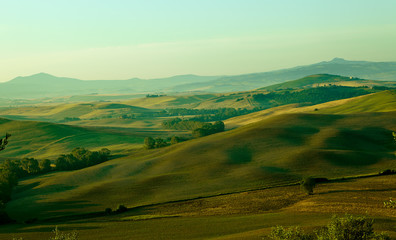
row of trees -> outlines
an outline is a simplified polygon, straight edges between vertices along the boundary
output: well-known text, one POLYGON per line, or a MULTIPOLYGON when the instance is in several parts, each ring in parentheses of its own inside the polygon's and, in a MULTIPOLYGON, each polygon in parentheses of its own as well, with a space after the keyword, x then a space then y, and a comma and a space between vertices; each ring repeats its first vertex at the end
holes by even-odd
POLYGON ((46 173, 52 170, 51 161, 47 159, 39 161, 33 158, 25 158, 21 160, 12 160, 6 159, 0 166, 0 205, 3 205, 9 201, 11 197, 12 190, 17 184, 19 179, 30 175, 34 175, 42 173, 46 173))
POLYGON ((172 136, 171 138, 164 139, 159 137, 155 138, 150 137, 146 137, 144 141, 144 147, 147 149, 151 149, 164 147, 181 142, 188 140, 188 139, 181 137, 176 136, 172 136))
POLYGON ((84 148, 79 147, 72 150, 71 154, 62 154, 55 160, 56 170, 74 170, 83 168, 95 165, 106 161, 109 159, 111 152, 106 148, 104 148, 99 151, 90 151, 84 148))
POLYGON ((220 121, 216 121, 214 124, 210 123, 191 120, 183 120, 180 118, 173 118, 175 119, 166 120, 161 123, 164 128, 182 130, 193 130, 192 134, 194 138, 195 137, 200 137, 209 135, 220 132, 223 132, 225 128, 224 122, 220 121))
POLYGON ((226 129, 225 128, 224 122, 220 121, 216 121, 216 122, 212 124, 210 123, 206 123, 201 127, 193 130, 192 134, 194 138, 197 138, 213 134, 217 133, 222 132, 226 129))
POLYGON ((190 118, 190 120, 197 121, 205 122, 223 120, 233 117, 246 114, 260 110, 260 108, 249 109, 241 108, 227 108, 205 109, 197 109, 177 108, 172 109, 167 109, 159 112, 154 115, 157 116, 163 117, 172 116, 189 116, 194 115, 195 117, 190 118))
POLYGON ((188 120, 184 120, 180 118, 172 118, 174 119, 164 120, 162 123, 162 127, 169 129, 184 130, 193 130, 198 128, 202 128, 206 123, 199 121, 188 120))

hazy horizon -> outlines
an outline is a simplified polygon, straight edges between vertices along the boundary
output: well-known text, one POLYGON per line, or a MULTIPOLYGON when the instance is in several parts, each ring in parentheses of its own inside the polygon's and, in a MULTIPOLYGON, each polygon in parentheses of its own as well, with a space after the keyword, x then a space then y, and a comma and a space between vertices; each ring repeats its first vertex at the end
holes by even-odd
POLYGON ((319 2, 310 0, 273 2, 253 0, 245 1, 188 1, 154 0, 145 2, 137 1, 52 1, 48 0, 38 1, 21 0, 1 2, 0 7, 3 11, 0 17, 0 63, 2 67, 0 82, 8 81, 18 76, 27 76, 43 72, 53 75, 87 80, 140 78, 147 79, 167 77, 188 74, 211 76, 216 75, 232 75, 275 70, 327 61, 337 57, 349 60, 366 61, 396 61, 396 21, 394 17, 396 2, 388 0, 372 2, 350 1, 329 1, 319 2))

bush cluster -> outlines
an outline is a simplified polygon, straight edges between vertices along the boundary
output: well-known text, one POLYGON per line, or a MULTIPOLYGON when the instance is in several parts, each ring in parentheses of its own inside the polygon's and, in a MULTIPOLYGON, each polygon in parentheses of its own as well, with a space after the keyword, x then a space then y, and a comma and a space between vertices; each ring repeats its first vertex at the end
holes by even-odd
POLYGON ((390 237, 382 233, 380 234, 374 232, 373 225, 373 220, 369 219, 365 217, 356 217, 351 215, 347 215, 343 218, 335 216, 328 225, 315 232, 312 234, 308 234, 304 232, 301 228, 295 227, 285 228, 281 226, 278 226, 272 229, 271 233, 268 237, 275 240, 390 240, 390 237))
POLYGON ((197 138, 213 134, 217 133, 222 132, 225 130, 225 126, 223 122, 222 121, 218 121, 213 124, 209 123, 207 123, 203 126, 200 128, 194 129, 192 133, 193 137, 197 138))

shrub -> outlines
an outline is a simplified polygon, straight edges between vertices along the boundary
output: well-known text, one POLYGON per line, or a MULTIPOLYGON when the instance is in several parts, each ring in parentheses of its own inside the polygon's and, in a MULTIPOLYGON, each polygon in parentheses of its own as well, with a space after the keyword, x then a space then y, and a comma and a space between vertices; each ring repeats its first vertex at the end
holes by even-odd
POLYGON ((118 209, 115 211, 118 213, 122 213, 127 211, 128 210, 127 207, 126 207, 123 205, 119 205, 118 209))
POLYGON ((285 228, 281 226, 276 226, 278 227, 273 228, 269 236, 270 239, 279 240, 313 240, 313 236, 309 235, 310 234, 305 234, 303 230, 299 227, 295 227, 285 228))
POLYGON ((112 214, 112 209, 110 208, 106 208, 105 210, 105 214, 108 215, 112 214))
POLYGON ((313 235, 307 234, 299 227, 294 227, 286 228, 279 226, 273 228, 269 236, 270 239, 279 240, 338 240, 390 240, 390 237, 383 233, 378 234, 373 231, 373 220, 369 219, 365 217, 355 217, 347 214, 344 218, 340 218, 335 216, 328 225, 322 228, 313 235))
POLYGON ((70 232, 72 233, 64 233, 60 231, 59 231, 58 227, 55 227, 55 230, 53 232, 55 236, 50 238, 50 240, 77 240, 79 239, 78 234, 76 231, 70 232))
POLYGON ((148 149, 153 149, 155 147, 156 141, 151 137, 146 137, 144 141, 145 148, 148 149))
POLYGON ((313 194, 313 190, 316 184, 315 178, 310 177, 306 177, 305 179, 304 177, 300 184, 302 190, 308 194, 311 195, 313 194))
POLYGON ((390 201, 385 201, 384 203, 384 207, 389 208, 396 208, 396 201, 393 201, 391 197, 389 200, 390 201))

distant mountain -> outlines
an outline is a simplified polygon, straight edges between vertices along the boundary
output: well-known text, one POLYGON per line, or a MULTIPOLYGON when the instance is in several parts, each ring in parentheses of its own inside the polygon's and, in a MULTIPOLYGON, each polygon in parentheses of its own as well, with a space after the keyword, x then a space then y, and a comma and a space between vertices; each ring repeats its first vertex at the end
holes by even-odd
POLYGON ((16 78, 4 83, 0 83, 0 98, 18 98, 25 99, 49 97, 54 97, 74 95, 95 94, 118 94, 162 92, 164 89, 181 84, 205 82, 220 78, 215 76, 180 75, 167 78, 152 79, 148 80, 136 78, 125 80, 94 80, 86 81, 72 78, 58 77, 44 73, 41 73, 30 76, 16 78))
POLYGON ((277 84, 315 74, 332 74, 355 77, 363 79, 367 79, 387 81, 396 81, 396 62, 380 62, 350 61, 339 58, 336 58, 330 61, 326 61, 310 65, 268 72, 247 74, 232 76, 209 76, 183 75, 166 78, 152 79, 149 80, 134 78, 127 80, 97 80, 85 81, 72 78, 58 77, 43 73, 25 77, 18 77, 10 81, 4 83, 0 83, 0 98, 20 98, 24 99, 91 94, 118 94, 151 93, 201 92, 222 92, 245 91, 277 84))
POLYGON ((317 74, 330 74, 355 77, 363 79, 367 79, 387 81, 396 81, 396 62, 378 62, 356 61, 350 61, 339 58, 335 58, 330 61, 326 61, 310 65, 302 66, 286 69, 260 73, 256 73, 222 77, 213 81, 200 83, 193 83, 181 85, 171 88, 172 91, 188 91, 203 90, 211 92, 221 92, 244 91, 264 87, 297 79, 307 76, 317 74))

